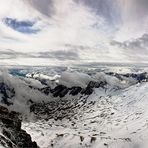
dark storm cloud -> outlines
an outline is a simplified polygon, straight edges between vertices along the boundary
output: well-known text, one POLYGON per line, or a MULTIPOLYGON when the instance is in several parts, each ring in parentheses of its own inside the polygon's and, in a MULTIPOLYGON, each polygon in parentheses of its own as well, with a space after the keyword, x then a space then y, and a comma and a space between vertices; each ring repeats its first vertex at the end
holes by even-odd
POLYGON ((52 0, 32 0, 31 2, 32 4, 38 11, 47 16, 51 16, 54 12, 55 11, 54 8, 54 1, 52 0))
MULTIPOLYGON (((126 17, 130 19, 127 21, 134 21, 134 23, 142 23, 142 20, 147 20, 148 8, 148 0, 129 0, 131 1, 124 0, 127 2, 122 6, 124 9, 124 13, 126 13, 126 17)), ((140 24, 141 26, 144 24, 140 24)))
MULTIPOLYGON (((133 26, 141 26, 141 31, 148 27, 146 20, 148 19, 148 0, 73 0, 76 2, 84 5, 88 7, 89 8, 91 8, 92 12, 94 12, 105 19, 106 24, 108 27, 109 28, 114 30, 115 31, 119 31, 123 24, 124 24, 124 27, 129 27, 128 24, 132 24, 132 26, 129 26, 133 28, 135 27, 133 26)), ((138 32, 136 29, 135 32, 137 31, 138 32)), ((141 32, 144 33, 144 32, 145 31, 141 32)))
POLYGON ((24 58, 36 58, 51 59, 66 60, 78 60, 79 58, 79 57, 78 53, 70 51, 62 51, 62 50, 51 52, 42 52, 32 53, 28 53, 16 52, 12 50, 3 50, 1 51, 0 52, 0 59, 12 59, 21 58, 19 57, 24 58))
POLYGON ((113 24, 117 23, 116 24, 120 21, 121 16, 120 18, 120 16, 119 3, 115 0, 73 0, 78 3, 82 3, 88 7, 97 14, 105 18, 108 23, 113 24))
POLYGON ((12 50, 3 50, 1 51, 0 49, 0 59, 14 59, 18 57, 23 57, 27 56, 27 54, 19 52, 16 52, 12 50))
POLYGON ((132 40, 123 42, 119 42, 115 41, 111 42, 111 45, 116 45, 123 48, 135 50, 141 50, 141 51, 145 49, 148 49, 148 34, 144 34, 142 37, 132 40))
POLYGON ((143 61, 147 61, 148 59, 148 34, 144 34, 142 37, 132 40, 123 42, 119 42, 115 41, 111 42, 111 45, 116 46, 120 47, 119 48, 120 50, 120 48, 124 49, 124 55, 130 60, 137 62, 143 61))
POLYGON ((70 51, 56 51, 52 52, 42 52, 38 53, 37 59, 38 58, 51 58, 61 60, 75 60, 79 59, 79 57, 78 53, 70 51))
MULTIPOLYGON (((143 13, 144 14, 145 12, 148 12, 148 0, 136 0, 134 2, 136 5, 135 9, 137 10, 137 8, 139 8, 139 10, 142 10, 139 13, 143 13)), ((145 14, 146 16, 147 14, 145 14)), ((137 12, 138 13, 138 12, 137 12)))

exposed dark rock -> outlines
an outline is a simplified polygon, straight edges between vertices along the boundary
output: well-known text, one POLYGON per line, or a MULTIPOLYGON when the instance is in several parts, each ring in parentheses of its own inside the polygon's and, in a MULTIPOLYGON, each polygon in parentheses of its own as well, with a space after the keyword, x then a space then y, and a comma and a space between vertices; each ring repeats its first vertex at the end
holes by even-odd
POLYGON ((49 87, 44 87, 46 88, 42 88, 41 90, 44 94, 49 95, 50 91, 51 93, 51 88, 49 87))
POLYGON ((9 112, 5 107, 1 106, 0 107, 0 125, 3 136, 1 134, 0 140, 0 144, 4 146, 4 147, 13 148, 38 148, 36 142, 32 142, 31 137, 27 132, 21 129, 21 121, 20 114, 12 111, 13 112, 9 112))
POLYGON ((99 88, 100 87, 100 83, 92 81, 90 81, 87 87, 94 88, 99 88))
POLYGON ((92 88, 88 86, 80 92, 82 93, 80 94, 87 95, 91 95, 93 92, 93 88, 92 88))
POLYGON ((80 141, 83 142, 84 141, 84 137, 82 136, 80 136, 80 141))
POLYGON ((71 88, 70 89, 70 93, 69 94, 73 96, 77 95, 81 92, 82 88, 80 87, 73 87, 71 88))
POLYGON ((104 143, 104 146, 108 147, 108 144, 106 143, 104 143))
POLYGON ((142 73, 138 75, 137 76, 137 80, 138 82, 147 81, 148 80, 148 76, 147 73, 142 73))
POLYGON ((18 148, 36 148, 38 147, 36 143, 37 142, 32 142, 31 137, 30 135, 26 133, 27 132, 23 130, 17 131, 13 129, 7 128, 8 129, 3 129, 2 131, 3 135, 9 139, 10 139, 11 142, 15 144, 18 148))
POLYGON ((57 134, 56 133, 57 137, 63 137, 65 135, 63 134, 57 134))
POLYGON ((90 143, 91 142, 92 143, 96 141, 97 138, 95 137, 91 137, 90 143))
POLYGON ((54 100, 48 103, 43 103, 45 102, 40 103, 36 103, 31 105, 30 108, 30 112, 33 112, 36 118, 39 119, 47 119, 47 120, 51 119, 60 120, 65 119, 69 119, 75 115, 77 114, 77 110, 81 109, 85 109, 87 106, 87 105, 85 106, 86 102, 87 104, 87 99, 88 95, 78 98, 80 99, 71 98, 73 97, 66 99, 59 99, 54 101, 54 100))
POLYGON ((55 97, 59 97, 62 98, 66 96, 69 92, 69 95, 75 96, 79 94, 84 95, 91 95, 93 92, 94 91, 93 88, 97 88, 102 87, 103 89, 106 84, 107 86, 107 82, 103 82, 103 81, 100 82, 90 81, 87 86, 88 87, 83 88, 79 86, 74 86, 70 88, 67 87, 63 85, 56 84, 57 86, 53 89, 50 88, 52 87, 46 87, 38 90, 47 95, 52 94, 54 98, 55 97))
POLYGON ((124 78, 122 77, 132 78, 136 80, 138 82, 148 81, 148 76, 147 72, 139 73, 131 73, 121 74, 110 72, 106 73, 106 74, 117 77, 117 78, 121 80, 124 78))
POLYGON ((1 135, 0 136, 0 143, 3 147, 8 148, 16 148, 15 144, 5 137, 1 135))
POLYGON ((66 86, 62 85, 60 85, 56 86, 52 91, 51 89, 51 93, 52 93, 54 97, 59 97, 57 96, 61 97, 64 97, 68 92, 68 88, 66 86))
POLYGON ((2 96, 2 102, 7 105, 11 105, 12 103, 11 104, 11 99, 15 96, 15 92, 14 89, 9 87, 9 86, 2 82, 1 84, 0 82, 0 93, 2 96))
POLYGON ((62 90, 59 95, 60 98, 64 97, 68 92, 69 91, 68 88, 64 87, 66 88, 62 90))

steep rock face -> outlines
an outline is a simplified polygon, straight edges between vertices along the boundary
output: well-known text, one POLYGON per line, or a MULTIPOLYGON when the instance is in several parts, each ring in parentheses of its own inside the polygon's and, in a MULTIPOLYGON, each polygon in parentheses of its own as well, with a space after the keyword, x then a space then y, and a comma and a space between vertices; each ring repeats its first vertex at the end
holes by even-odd
POLYGON ((32 142, 31 137, 27 132, 21 129, 21 123, 20 114, 12 111, 13 112, 9 112, 5 107, 1 106, 0 107, 0 125, 1 129, 0 142, 1 145, 7 148, 38 148, 36 142, 32 142))
POLYGON ((68 94, 72 96, 75 96, 79 94, 84 95, 90 95, 92 94, 94 90, 92 89, 102 87, 103 89, 106 84, 107 86, 107 83, 105 82, 96 82, 90 81, 87 86, 86 88, 83 88, 79 86, 74 86, 70 88, 67 87, 63 85, 58 85, 57 83, 57 86, 53 89, 49 88, 51 87, 46 87, 39 90, 40 91, 47 95, 52 94, 54 98, 55 97, 59 97, 62 98, 66 96, 68 94))
POLYGON ((11 104, 11 99, 15 96, 15 92, 13 88, 11 88, 7 85, 5 83, 1 82, 0 85, 0 93, 2 98, 2 102, 7 105, 11 105, 12 103, 11 104))

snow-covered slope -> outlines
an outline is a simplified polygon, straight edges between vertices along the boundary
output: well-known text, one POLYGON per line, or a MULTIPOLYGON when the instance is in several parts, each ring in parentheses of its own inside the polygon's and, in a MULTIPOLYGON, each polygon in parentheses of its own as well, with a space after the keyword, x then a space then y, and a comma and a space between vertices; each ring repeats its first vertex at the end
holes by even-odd
POLYGON ((22 118, 22 127, 27 133, 31 135, 33 141, 36 141, 39 147, 44 148, 48 148, 52 147, 59 148, 80 148, 84 147, 103 148, 107 147, 112 148, 147 148, 147 129, 148 113, 147 109, 148 103, 147 99, 148 95, 147 91, 148 89, 148 76, 146 72, 116 73, 111 71, 97 72, 98 70, 92 70, 88 72, 74 70, 72 71, 66 71, 56 74, 56 76, 46 75, 39 72, 28 73, 26 77, 18 75, 11 75, 3 71, 0 75, 0 91, 1 105, 9 109, 10 112, 14 111, 21 114, 22 118))

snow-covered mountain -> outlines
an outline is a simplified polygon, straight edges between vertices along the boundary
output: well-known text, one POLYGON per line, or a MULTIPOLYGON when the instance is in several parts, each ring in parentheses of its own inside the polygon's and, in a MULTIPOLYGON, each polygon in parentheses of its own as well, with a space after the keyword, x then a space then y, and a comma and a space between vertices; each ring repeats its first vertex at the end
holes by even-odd
POLYGON ((148 88, 148 21, 148 0, 0 0, 0 147, 13 148, 53 148, 85 148, 89 147, 96 148, 147 148, 148 117, 147 107, 148 105, 148 96, 147 92, 148 88))
POLYGON ((147 49, 148 41, 148 33, 147 25, 148 19, 147 15, 148 11, 148 4, 147 0, 140 0, 142 1, 134 0, 129 1, 127 0, 56 0, 4 0, 0 0, 0 42, 1 40, 0 49, 0 65, 30 65, 39 66, 44 65, 48 66, 55 65, 62 65, 84 64, 93 62, 126 63, 148 63, 148 47, 147 49))
POLYGON ((108 147, 113 148, 146 148, 148 143, 147 142, 147 125, 148 115, 147 108, 148 102, 147 98, 148 96, 147 92, 148 88, 148 75, 146 70, 138 70, 134 68, 127 68, 122 67, 122 70, 117 71, 118 68, 108 68, 107 66, 106 70, 102 69, 88 69, 82 70, 78 69, 68 70, 64 69, 57 73, 54 70, 56 76, 52 75, 53 72, 39 70, 30 71, 26 69, 10 69, 7 71, 3 70, 0 74, 0 125, 1 123, 0 134, 1 138, 0 143, 2 147, 22 148, 27 147, 34 147, 48 148, 52 147, 59 148, 81 148, 85 147, 102 148, 108 147))

